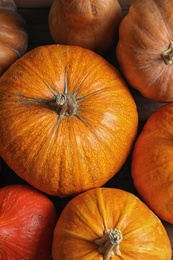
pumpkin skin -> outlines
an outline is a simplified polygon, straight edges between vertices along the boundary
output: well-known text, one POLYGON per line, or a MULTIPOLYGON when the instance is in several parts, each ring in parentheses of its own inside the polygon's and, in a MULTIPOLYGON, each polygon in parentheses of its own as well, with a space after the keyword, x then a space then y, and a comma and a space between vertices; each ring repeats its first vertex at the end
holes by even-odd
POLYGON ((39 259, 46 260, 50 259, 51 254, 52 240, 53 236, 53 232, 57 219, 57 214, 54 206, 51 200, 46 196, 32 187, 26 185, 22 185, 12 184, 4 187, 0 189, 0 248, 1 246, 0 254, 0 258, 4 260, 25 259, 39 259))
POLYGON ((119 189, 111 188, 95 188, 78 195, 69 202, 61 213, 54 230, 52 249, 52 256, 54 260, 72 260, 81 259, 86 260, 93 259, 97 260, 120 259, 130 259, 143 260, 147 259, 154 260, 159 259, 166 260, 171 259, 171 248, 170 241, 165 229, 160 220, 141 200, 131 193, 119 189), (111 233, 116 236, 112 238, 112 242, 117 242, 117 245, 110 242, 111 233), (118 238, 116 235, 118 232, 118 238))
POLYGON ((128 13, 121 22, 119 29, 119 41, 116 50, 116 57, 119 63, 121 71, 130 85, 139 91, 144 96, 150 99, 156 100, 160 102, 168 102, 173 101, 173 87, 172 89, 173 81, 173 36, 173 6, 171 0, 164 1, 162 0, 134 0, 131 5, 128 13))
POLYGON ((87 49, 75 46, 52 45, 40 46, 28 52, 11 66, 9 70, 5 72, 0 81, 0 133, 0 154, 6 163, 22 178, 35 187, 51 195, 66 196, 79 193, 91 188, 101 186, 114 176, 124 163, 132 148, 138 127, 138 114, 134 100, 117 69, 99 55, 87 49))
POLYGON ((172 132, 173 116, 173 104, 171 103, 159 108, 150 116, 137 139, 134 147, 132 159, 132 177, 136 188, 143 199, 156 214, 162 219, 172 224, 173 224, 173 205, 172 207, 173 195, 172 186, 173 178, 172 174, 173 168, 173 163, 172 159, 173 155, 172 144, 173 130, 172 132))
POLYGON ((102 54, 106 53, 113 47, 117 40, 119 23, 122 19, 122 10, 120 5, 117 0, 94 0, 90 1, 86 0, 85 1, 75 0, 54 0, 51 6, 48 20, 50 33, 55 43, 73 45, 77 45, 86 48, 90 49, 98 53, 102 54))
POLYGON ((15 3, 13 0, 0 0, 0 19, 1 23, 0 30, 0 76, 8 69, 13 62, 14 62, 26 52, 28 45, 28 35, 26 25, 26 23, 22 16, 19 14, 15 3))

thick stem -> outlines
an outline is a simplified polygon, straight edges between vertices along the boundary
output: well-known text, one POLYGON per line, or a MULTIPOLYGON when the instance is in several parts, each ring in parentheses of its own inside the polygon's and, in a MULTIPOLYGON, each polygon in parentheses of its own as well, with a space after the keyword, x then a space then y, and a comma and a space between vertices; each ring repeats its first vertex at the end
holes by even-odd
POLYGON ((100 238, 95 240, 95 244, 99 246, 98 250, 99 252, 99 253, 103 254, 104 260, 107 260, 114 256, 121 256, 121 251, 120 253, 119 245, 123 239, 123 236, 120 230, 116 228, 114 229, 110 229, 112 230, 106 229, 104 235, 100 238))
POLYGON ((49 106, 58 113, 59 117, 62 118, 64 116, 71 116, 75 114, 77 109, 77 104, 76 100, 72 94, 66 94, 62 93, 64 94, 58 94, 54 100, 49 102, 49 106))
POLYGON ((166 65, 170 65, 173 64, 173 43, 172 41, 169 45, 168 49, 167 49, 161 53, 161 57, 162 57, 166 65))

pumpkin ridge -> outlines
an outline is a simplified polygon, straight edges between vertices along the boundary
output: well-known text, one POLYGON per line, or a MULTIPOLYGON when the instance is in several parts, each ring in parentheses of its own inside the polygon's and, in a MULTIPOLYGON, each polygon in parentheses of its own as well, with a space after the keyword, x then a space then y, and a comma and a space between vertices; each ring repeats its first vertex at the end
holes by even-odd
POLYGON ((77 101, 81 101, 87 98, 88 98, 92 97, 97 96, 104 92, 105 93, 107 89, 108 91, 109 92, 112 87, 113 90, 113 87, 109 86, 111 87, 104 86, 103 84, 103 87, 97 90, 95 90, 84 95, 80 97, 77 97, 76 99, 77 101))
MULTIPOLYGON (((34 65, 33 67, 30 63, 32 63, 32 60, 31 62, 27 60, 23 60, 23 58, 21 63, 20 61, 20 66, 24 67, 23 68, 23 71, 27 72, 27 74, 31 77, 33 76, 34 77, 34 81, 36 81, 36 77, 43 82, 44 82, 44 87, 45 85, 47 90, 48 89, 51 93, 53 96, 54 98, 57 94, 57 92, 52 88, 50 83, 49 83, 44 79, 44 75, 42 76, 38 69, 34 69, 34 65), (30 72, 34 75, 30 75, 28 72, 29 69, 29 73, 30 72)), ((27 54, 28 53, 24 54, 27 55, 27 54)))
POLYGON ((15 98, 20 96, 22 98, 15 99, 15 102, 19 104, 25 105, 26 109, 27 108, 30 106, 34 106, 41 105, 48 106, 48 105, 50 101, 42 99, 40 99, 36 97, 30 97, 20 94, 17 93, 13 95, 14 97, 15 98))
MULTIPOLYGON (((167 32, 172 32, 171 31, 171 29, 169 29, 167 21, 166 21, 162 11, 163 9, 163 7, 161 7, 159 1, 157 0, 158 1, 154 0, 154 3, 157 5, 158 9, 159 12, 162 20, 163 21, 165 26, 167 30, 167 32), (157 4, 156 3, 157 1, 157 4)), ((168 33, 169 39, 170 37, 170 43, 171 41, 170 33, 168 33)), ((160 2, 163 3, 163 1, 160 2)))
MULTIPOLYGON (((74 116, 78 119, 86 126, 91 127, 91 124, 88 124, 90 123, 86 121, 88 120, 86 120, 81 116, 80 116, 77 112, 74 116)), ((82 111, 82 110, 81 109, 81 111, 82 111)))
POLYGON ((21 55, 19 51, 13 47, 8 44, 4 43, 5 42, 0 41, 0 44, 2 44, 7 47, 9 48, 16 53, 18 57, 21 57, 21 55))

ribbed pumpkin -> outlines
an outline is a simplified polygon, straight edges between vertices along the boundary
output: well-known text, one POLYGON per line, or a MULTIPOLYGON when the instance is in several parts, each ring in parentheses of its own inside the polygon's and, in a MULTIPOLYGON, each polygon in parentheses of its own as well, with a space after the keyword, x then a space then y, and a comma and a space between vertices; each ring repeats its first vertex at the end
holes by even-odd
POLYGON ((28 52, 11 66, 9 70, 5 72, 0 81, 0 154, 6 162, 16 173, 34 186, 47 193, 53 195, 65 196, 81 192, 87 189, 103 185, 122 167, 132 147, 137 130, 138 122, 138 116, 134 100, 118 71, 108 62, 97 54, 89 50, 74 46, 54 45, 40 46, 28 52))
POLYGON ((116 50, 116 56, 123 74, 131 86, 135 88, 147 98, 163 102, 173 101, 173 46, 173 4, 172 0, 133 0, 128 13, 121 22, 119 29, 119 41, 116 50))
POLYGON ((52 249, 52 256, 54 260, 74 260, 79 259, 88 260, 92 259, 97 260, 106 260, 110 259, 115 260, 125 260, 129 259, 142 260, 154 260, 158 259, 167 260, 171 260, 171 255, 172 253, 169 238, 160 220, 141 200, 131 193, 119 189, 109 188, 95 188, 78 195, 69 202, 61 213, 54 230, 52 249))
POLYGON ((158 216, 164 220, 173 224, 173 185, 172 187, 173 179, 173 159, 172 161, 173 155, 172 141, 173 139, 173 103, 165 105, 158 109, 150 116, 141 132, 136 141, 134 148, 132 160, 132 175, 134 182, 136 188, 143 199, 149 206, 158 216))
POLYGON ((77 45, 86 48, 88 48, 101 54, 107 53, 113 47, 117 40, 118 32, 118 28, 120 23, 122 19, 122 10, 120 4, 118 0, 82 0, 54 0, 49 13, 49 20, 48 18, 50 33, 55 43, 64 44, 68 44, 77 45))
POLYGON ((26 51, 28 46, 28 35, 26 25, 26 23, 22 16, 19 14, 15 3, 13 0, 0 0, 0 77, 4 72, 4 71, 8 69, 12 63, 22 56, 26 51))

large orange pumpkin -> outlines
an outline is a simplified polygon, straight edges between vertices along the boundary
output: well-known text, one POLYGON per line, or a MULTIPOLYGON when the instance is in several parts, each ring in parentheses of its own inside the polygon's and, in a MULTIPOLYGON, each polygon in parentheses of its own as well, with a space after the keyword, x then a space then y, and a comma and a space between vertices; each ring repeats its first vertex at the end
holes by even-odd
POLYGON ((50 32, 55 43, 66 44, 78 45, 82 47, 88 48, 95 51, 99 53, 106 53, 113 47, 116 42, 117 38, 119 24, 122 19, 122 10, 118 0, 91 0, 93 1, 85 0, 54 0, 49 13, 49 20, 48 18, 50 32))
POLYGON ((61 213, 54 230, 52 249, 52 256, 54 260, 74 260, 79 259, 88 260, 92 259, 97 260, 119 259, 152 260, 160 259, 165 260, 171 260, 171 256, 172 252, 168 235, 160 220, 141 200, 131 193, 119 189, 109 188, 95 188, 78 195, 69 202, 61 213))
POLYGON ((173 159, 173 145, 172 147, 173 139, 173 103, 169 103, 171 104, 165 105, 158 109, 150 116, 141 132, 136 141, 134 148, 132 159, 132 175, 135 186, 139 193, 143 199, 158 216, 164 220, 173 224, 173 179, 173 159))
POLYGON ((135 102, 118 71, 108 62, 100 56, 90 50, 74 46, 63 46, 54 44, 35 48, 27 53, 10 67, 1 78, 0 83, 0 154, 5 161, 16 173, 34 186, 45 192, 54 195, 65 196, 81 192, 90 188, 102 185, 110 179, 123 165, 132 147, 137 130, 138 122, 138 116, 135 102))
POLYGON ((0 0, 0 77, 4 72, 4 71, 8 69, 12 63, 22 56, 26 51, 28 46, 28 35, 26 25, 26 23, 22 16, 19 14, 15 3, 13 0, 0 0))
POLYGON ((131 86, 135 88, 148 98, 163 102, 173 101, 173 46, 173 5, 172 0, 133 0, 128 13, 121 22, 119 29, 119 40, 116 51, 116 55, 122 72, 131 86))

